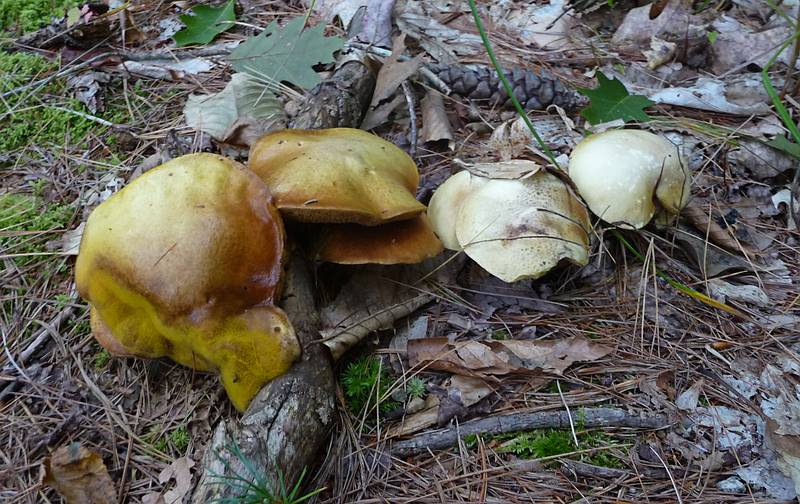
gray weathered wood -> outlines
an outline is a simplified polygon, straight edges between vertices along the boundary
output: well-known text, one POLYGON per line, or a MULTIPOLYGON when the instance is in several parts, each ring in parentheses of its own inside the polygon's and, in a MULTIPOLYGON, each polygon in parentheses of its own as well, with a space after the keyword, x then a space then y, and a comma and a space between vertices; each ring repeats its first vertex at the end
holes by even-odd
MULTIPOLYGON (((433 450, 446 448, 455 445, 459 438, 472 434, 496 434, 543 428, 571 428, 567 411, 559 411, 533 412, 522 412, 471 420, 460 424, 457 429, 453 427, 423 433, 410 439, 393 443, 391 450, 392 454, 398 456, 412 455, 429 449, 433 450)), ((672 422, 668 416, 662 414, 630 413, 621 409, 607 408, 585 408, 579 410, 581 425, 585 427, 627 427, 653 429, 666 428, 672 422)), ((579 411, 575 410, 572 412, 574 420, 579 411)))

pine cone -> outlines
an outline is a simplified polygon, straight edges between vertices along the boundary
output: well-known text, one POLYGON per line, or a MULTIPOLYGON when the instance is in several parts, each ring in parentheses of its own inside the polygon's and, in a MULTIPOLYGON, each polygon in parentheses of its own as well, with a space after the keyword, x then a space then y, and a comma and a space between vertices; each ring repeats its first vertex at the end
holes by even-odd
MULTIPOLYGON (((565 87, 561 81, 545 70, 537 72, 520 68, 515 68, 509 71, 504 69, 504 73, 509 80, 515 96, 526 110, 543 110, 552 103, 569 111, 583 103, 582 97, 572 90, 565 87)), ((473 100, 486 100, 492 106, 500 106, 504 108, 514 108, 495 70, 484 66, 470 66, 430 65, 429 68, 446 84, 451 88, 454 94, 473 100)))

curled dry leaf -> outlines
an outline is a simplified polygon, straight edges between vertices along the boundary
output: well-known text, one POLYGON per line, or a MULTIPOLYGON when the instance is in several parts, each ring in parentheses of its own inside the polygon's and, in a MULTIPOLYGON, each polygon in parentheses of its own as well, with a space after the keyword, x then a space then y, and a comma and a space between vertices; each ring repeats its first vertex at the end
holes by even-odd
POLYGON ((502 375, 539 370, 559 374, 576 362, 595 361, 611 353, 613 349, 582 337, 571 337, 562 340, 546 341, 516 340, 448 342, 447 338, 429 338, 409 341, 408 348, 409 365, 414 366, 423 365, 428 368, 473 376, 502 375))
POLYGON ((100 455, 84 447, 78 442, 58 448, 49 459, 45 460, 45 473, 44 482, 54 488, 65 500, 69 504, 113 504, 117 502, 116 493, 114 486, 107 469, 100 455))
POLYGON ((421 102, 422 116, 422 129, 420 133, 420 139, 423 143, 447 140, 449 149, 454 150, 454 139, 449 119, 440 93, 429 89, 421 102))
POLYGON ((190 95, 183 110, 189 126, 207 133, 217 140, 238 145, 250 145, 259 137, 274 127, 283 125, 285 117, 281 104, 267 86, 249 74, 239 73, 233 75, 230 81, 221 92, 209 95, 190 95))
POLYGON ((404 81, 416 73, 421 65, 424 54, 420 53, 411 60, 399 61, 406 48, 404 41, 405 35, 394 38, 392 54, 388 57, 379 71, 370 106, 360 128, 370 130, 386 122, 390 113, 405 99, 401 96, 397 97, 387 102, 404 81))
POLYGON ((419 281, 429 275, 439 283, 447 284, 452 282, 461 264, 457 261, 452 261, 445 266, 438 268, 433 259, 419 264, 385 267, 361 267, 347 282, 334 300, 320 311, 323 328, 320 332, 325 344, 330 350, 335 360, 373 331, 391 328, 395 321, 410 314, 415 310, 434 299, 433 295, 428 293, 430 286, 419 281))
MULTIPOLYGON (((440 411, 440 402, 437 396, 431 394, 426 398, 425 409, 406 417, 399 423, 389 429, 389 436, 406 436, 437 424, 441 418, 440 411)), ((449 398, 457 397, 463 407, 471 406, 492 393, 492 389, 482 379, 470 376, 455 375, 450 378, 445 386, 449 398)))

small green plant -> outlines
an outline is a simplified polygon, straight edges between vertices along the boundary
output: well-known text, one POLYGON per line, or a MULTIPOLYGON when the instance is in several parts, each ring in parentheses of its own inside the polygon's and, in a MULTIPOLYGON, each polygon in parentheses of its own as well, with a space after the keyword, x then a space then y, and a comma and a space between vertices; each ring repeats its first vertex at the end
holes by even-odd
POLYGON ((47 185, 47 180, 42 178, 34 181, 30 183, 33 193, 36 197, 40 197, 44 195, 44 191, 47 185))
MULTIPOLYGON (((68 322, 68 326, 72 334, 80 337, 89 335, 91 332, 91 326, 90 321, 87 316, 81 319, 76 318, 68 322)), ((110 359, 110 353, 109 356, 110 359)))
POLYGON ((492 332, 491 339, 494 340, 506 340, 510 339, 508 331, 504 329, 499 329, 492 332))
POLYGON ((407 388, 407 393, 409 398, 414 398, 423 399, 427 394, 427 390, 426 385, 424 381, 418 377, 412 377, 408 382, 406 386, 407 388))
POLYGON ((96 370, 101 370, 107 365, 111 358, 111 354, 105 349, 101 348, 94 356, 92 360, 93 366, 96 370))
POLYGON ((576 449, 573 443, 570 432, 565 430, 533 430, 533 431, 521 433, 501 445, 497 452, 506 453, 513 453, 518 456, 524 458, 542 458, 554 456, 572 452, 576 449))
POLYGON ((170 432, 168 437, 170 442, 177 452, 182 454, 185 453, 188 447, 190 439, 190 435, 188 429, 186 425, 182 425, 175 429, 170 432))
MULTIPOLYGON (((246 457, 235 442, 231 442, 227 448, 239 461, 245 470, 246 474, 241 474, 234 472, 233 476, 212 473, 209 484, 214 485, 223 485, 229 487, 237 494, 233 497, 226 497, 212 500, 213 503, 226 504, 298 504, 306 501, 325 490, 323 487, 301 495, 302 484, 306 474, 305 467, 292 488, 287 487, 284 475, 279 470, 278 479, 278 486, 276 490, 262 472, 257 470, 253 461, 246 457)), ((223 464, 228 472, 231 468, 230 461, 221 456, 218 451, 214 454, 223 464)))
POLYGON ((383 368, 380 359, 371 355, 361 357, 347 366, 341 376, 341 382, 349 410, 355 414, 359 414, 366 409, 371 410, 378 404, 381 412, 391 411, 399 406, 396 401, 383 399, 388 395, 389 386, 391 382, 387 370, 383 368))
POLYGON ((156 450, 163 453, 168 453, 172 450, 181 455, 185 453, 190 441, 190 434, 186 425, 184 424, 172 430, 165 434, 162 426, 154 426, 145 434, 144 439, 156 450))
POLYGON ((70 295, 62 293, 54 295, 54 299, 58 309, 62 309, 66 307, 70 303, 72 299, 70 295))

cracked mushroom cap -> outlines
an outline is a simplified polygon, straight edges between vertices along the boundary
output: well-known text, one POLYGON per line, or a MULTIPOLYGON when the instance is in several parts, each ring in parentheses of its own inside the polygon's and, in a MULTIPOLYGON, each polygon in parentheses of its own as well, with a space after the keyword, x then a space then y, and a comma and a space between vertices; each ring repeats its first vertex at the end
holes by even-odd
POLYGON ((76 266, 76 284, 81 295, 90 303, 93 332, 100 343, 113 354, 153 358, 168 356, 177 362, 198 370, 218 372, 232 403, 242 411, 265 383, 286 371, 301 352, 291 324, 284 312, 272 304, 279 292, 284 242, 283 226, 266 185, 242 165, 209 153, 183 156, 150 170, 96 208, 87 221, 76 266))
POLYGON ((569 174, 581 196, 595 215, 608 223, 636 229, 646 226, 656 212, 657 204, 671 214, 678 213, 687 203, 690 196, 690 185, 691 179, 686 162, 679 153, 677 147, 662 137, 646 131, 636 130, 612 130, 590 136, 578 143, 570 156, 569 174))
POLYGON ((455 230, 458 242, 468 256, 493 275, 508 283, 528 278, 540 278, 564 259, 579 265, 585 265, 588 261, 589 232, 590 226, 587 210, 564 182, 554 175, 542 170, 527 178, 518 180, 498 179, 487 179, 465 197, 456 217, 455 230))
POLYGON ((249 166, 267 185, 274 196, 276 205, 284 216, 299 221, 321 223, 352 223, 371 226, 393 221, 409 219, 423 212, 426 207, 416 200, 415 194, 419 181, 419 173, 413 160, 397 146, 363 130, 347 128, 316 130, 286 129, 267 134, 258 140, 250 150, 249 166))
POLYGON ((442 244, 435 234, 427 217, 422 214, 414 218, 371 227, 352 224, 337 224, 325 226, 316 245, 316 258, 321 261, 342 264, 415 264, 437 255, 443 250, 442 244))

